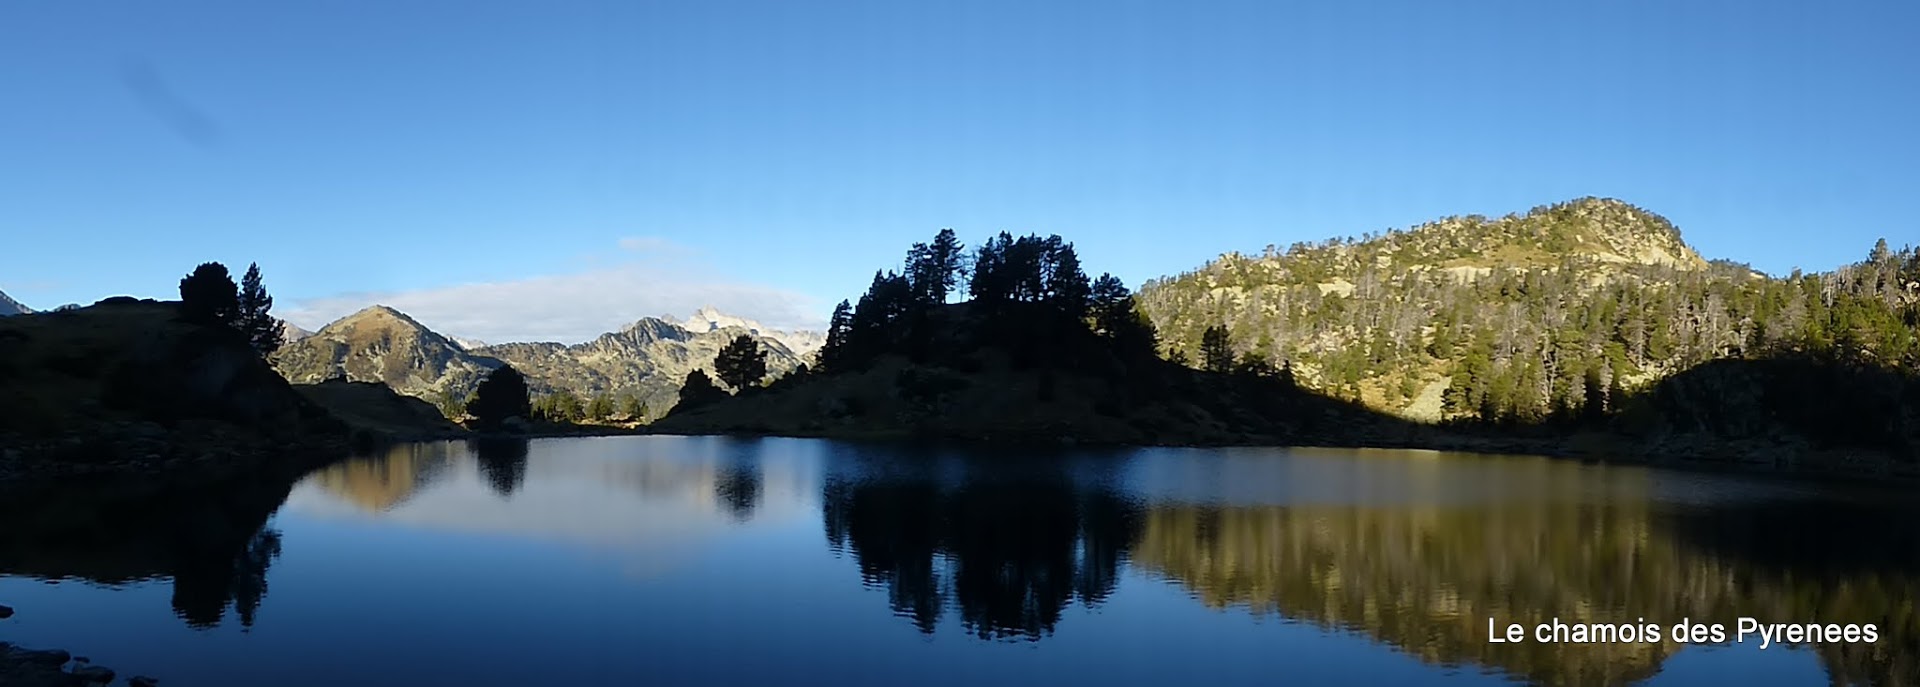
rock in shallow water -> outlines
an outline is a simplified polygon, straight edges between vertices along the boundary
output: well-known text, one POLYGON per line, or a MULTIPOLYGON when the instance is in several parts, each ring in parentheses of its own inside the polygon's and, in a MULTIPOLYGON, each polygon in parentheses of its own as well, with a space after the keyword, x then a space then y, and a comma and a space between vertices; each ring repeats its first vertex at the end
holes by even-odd
POLYGON ((89 683, 109 683, 115 678, 115 671, 104 667, 92 665, 83 665, 75 668, 72 673, 76 678, 89 683))
POLYGON ((157 687, 159 683, 157 679, 145 676, 135 676, 128 679, 128 687, 157 687))
POLYGON ((49 665, 63 665, 71 659, 70 653, 64 650, 25 650, 16 648, 12 652, 10 657, 26 663, 49 665))
POLYGON ((4 605, 0 605, 0 621, 11 617, 14 613, 14 609, 4 605))

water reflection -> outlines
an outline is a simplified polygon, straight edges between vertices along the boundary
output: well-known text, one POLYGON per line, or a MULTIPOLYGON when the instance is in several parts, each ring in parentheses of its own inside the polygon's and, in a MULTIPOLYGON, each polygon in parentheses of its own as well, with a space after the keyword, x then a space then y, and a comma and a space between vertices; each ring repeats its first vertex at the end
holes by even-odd
POLYGON ((834 548, 852 552, 864 582, 887 590, 892 612, 907 618, 923 633, 934 633, 943 612, 952 607, 966 632, 983 639, 1016 638, 1036 640, 1051 634, 1069 603, 1098 604, 1114 591, 1121 563, 1132 543, 1140 509, 1110 491, 1077 489, 1060 475, 1015 480, 988 476, 943 485, 922 474, 919 479, 888 477, 861 480, 833 479, 824 484, 821 504, 827 539, 834 548))
POLYGON ((523 438, 499 437, 474 440, 471 444, 479 471, 495 492, 502 497, 509 497, 525 483, 529 451, 529 441, 523 438))
MULTIPOLYGON (((1920 684, 1912 659, 1920 653, 1914 607, 1920 592, 1912 567, 1835 567, 1823 557, 1824 521, 1752 516, 1777 509, 1816 510, 1833 505, 1738 504, 1670 510, 1639 502, 1594 504, 1548 500, 1523 506, 1434 508, 1312 506, 1223 508, 1168 505, 1152 509, 1133 557, 1136 565, 1190 589, 1201 602, 1220 609, 1235 608, 1359 632, 1438 665, 1475 664, 1499 669, 1540 684, 1624 684, 1651 677, 1681 645, 1673 640, 1640 644, 1489 643, 1486 636, 1487 618, 1532 626, 1553 621, 1591 623, 1704 621, 1732 624, 1743 615, 1768 622, 1875 623, 1881 628, 1881 643, 1817 646, 1837 684, 1920 684), (1769 542, 1755 550, 1736 543, 1769 542)), ((1890 543, 1911 536, 1912 519, 1880 526, 1894 530, 1890 543)))
POLYGON ((329 492, 370 512, 388 511, 402 505, 416 492, 440 477, 453 463, 454 442, 434 442, 393 446, 371 455, 354 457, 320 469, 307 479, 329 492))
POLYGON ((266 523, 287 495, 292 481, 285 476, 251 475, 211 483, 189 484, 125 483, 82 483, 13 496, 0 505, 0 574, 119 585, 148 580, 171 579, 173 613, 192 628, 210 628, 220 625, 230 608, 244 627, 252 627, 268 588, 268 571, 281 552, 281 534, 266 523))
MULTIPOLYGON (((1685 645, 1672 641, 1626 644, 1489 643, 1486 623, 1651 621, 1875 623, 1881 642, 1810 646, 1835 684, 1920 685, 1920 510, 1875 494, 1549 461, 1378 452, 1340 455, 1276 451, 1168 451, 1011 457, 797 441, 645 438, 638 440, 486 441, 401 445, 317 470, 297 487, 284 475, 197 486, 92 485, 0 504, 0 575, 112 583, 170 581, 174 611, 189 628, 280 623, 290 632, 312 631, 266 603, 269 575, 305 565, 301 586, 326 602, 291 603, 309 612, 359 600, 372 580, 401 580, 365 618, 417 601, 413 612, 446 615, 437 631, 465 647, 525 627, 559 646, 591 645, 621 631, 649 632, 688 651, 740 642, 769 655, 866 650, 878 635, 837 643, 779 634, 793 622, 778 609, 797 592, 838 626, 938 638, 943 651, 966 652, 1002 639, 1070 650, 1106 622, 1127 632, 1250 631, 1255 617, 1352 636, 1434 666, 1485 669, 1543 685, 1628 684, 1656 676, 1685 645), (1195 617, 1111 600, 1170 593, 1215 611, 1195 617), (507 611, 468 610, 476 590, 527 600, 507 611), (314 549, 355 557, 354 573, 320 566, 314 549), (724 625, 724 642, 697 634, 724 625), (508 611, 518 625, 489 624, 508 611)), ((1174 663, 1198 649, 1170 644, 1148 648, 1174 663)))

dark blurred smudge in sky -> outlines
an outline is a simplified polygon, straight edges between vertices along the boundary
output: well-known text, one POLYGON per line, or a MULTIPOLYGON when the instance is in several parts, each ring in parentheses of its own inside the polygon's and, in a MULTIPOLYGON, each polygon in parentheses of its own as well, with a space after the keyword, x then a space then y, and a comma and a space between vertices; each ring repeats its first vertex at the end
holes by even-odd
POLYGON ((218 124, 189 103, 175 95, 157 69, 145 59, 136 57, 123 60, 121 67, 121 80, 144 110, 156 117, 171 131, 196 147, 210 148, 218 142, 221 133, 218 124))

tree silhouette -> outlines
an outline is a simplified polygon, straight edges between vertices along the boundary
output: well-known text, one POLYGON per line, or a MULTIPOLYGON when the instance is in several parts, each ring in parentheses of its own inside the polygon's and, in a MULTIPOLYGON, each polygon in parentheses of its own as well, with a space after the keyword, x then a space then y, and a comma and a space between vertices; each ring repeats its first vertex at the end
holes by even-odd
POLYGON ((251 263, 242 280, 237 300, 237 312, 234 325, 248 340, 251 346, 263 357, 275 352, 284 343, 284 334, 280 321, 269 314, 274 302, 264 287, 258 263, 251 263))
POLYGON ((742 333, 719 350, 714 363, 717 374, 722 382, 738 391, 756 387, 767 374, 766 353, 751 336, 742 333))
POLYGON ((673 410, 677 411, 696 408, 726 397, 727 393, 714 385, 710 377, 701 368, 689 372, 684 381, 678 395, 678 403, 673 410))
POLYGON ((493 371, 478 385, 467 407, 467 411, 483 427, 498 428, 509 418, 518 417, 524 419, 532 415, 525 378, 513 366, 504 364, 499 368, 493 371))
POLYGON ((1087 276, 1081 266, 1072 244, 1059 241, 1057 237, 1052 237, 1045 268, 1046 288, 1049 301, 1069 319, 1077 320, 1086 316, 1091 301, 1091 290, 1087 276))
POLYGON ((1226 328, 1220 325, 1213 325, 1206 328, 1201 343, 1201 360, 1203 369, 1213 372, 1223 373, 1230 372, 1234 365, 1234 358, 1230 345, 1226 328))
POLYGON ((931 243, 916 243, 909 250, 906 263, 906 276, 910 282, 915 300, 926 306, 938 305, 946 302, 948 296, 958 284, 965 249, 951 229, 941 229, 931 243))
POLYGON ((828 373, 834 373, 842 371, 852 363, 848 342, 852 329, 852 312, 849 302, 843 299, 834 309, 828 327, 824 344, 818 354, 816 370, 828 373))
POLYGON ((216 324, 230 325, 235 321, 240 305, 238 289, 225 266, 216 261, 202 264, 180 281, 179 288, 184 313, 188 319, 205 324, 216 324))

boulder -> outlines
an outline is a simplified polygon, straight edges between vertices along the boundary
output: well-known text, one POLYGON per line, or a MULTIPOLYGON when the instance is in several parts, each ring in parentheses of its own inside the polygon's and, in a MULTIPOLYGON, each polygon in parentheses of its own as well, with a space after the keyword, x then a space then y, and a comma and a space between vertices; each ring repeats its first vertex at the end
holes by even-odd
POLYGON ((115 677, 115 671, 104 667, 93 665, 82 665, 74 668, 72 672, 76 679, 89 683, 103 684, 112 682, 115 677))

